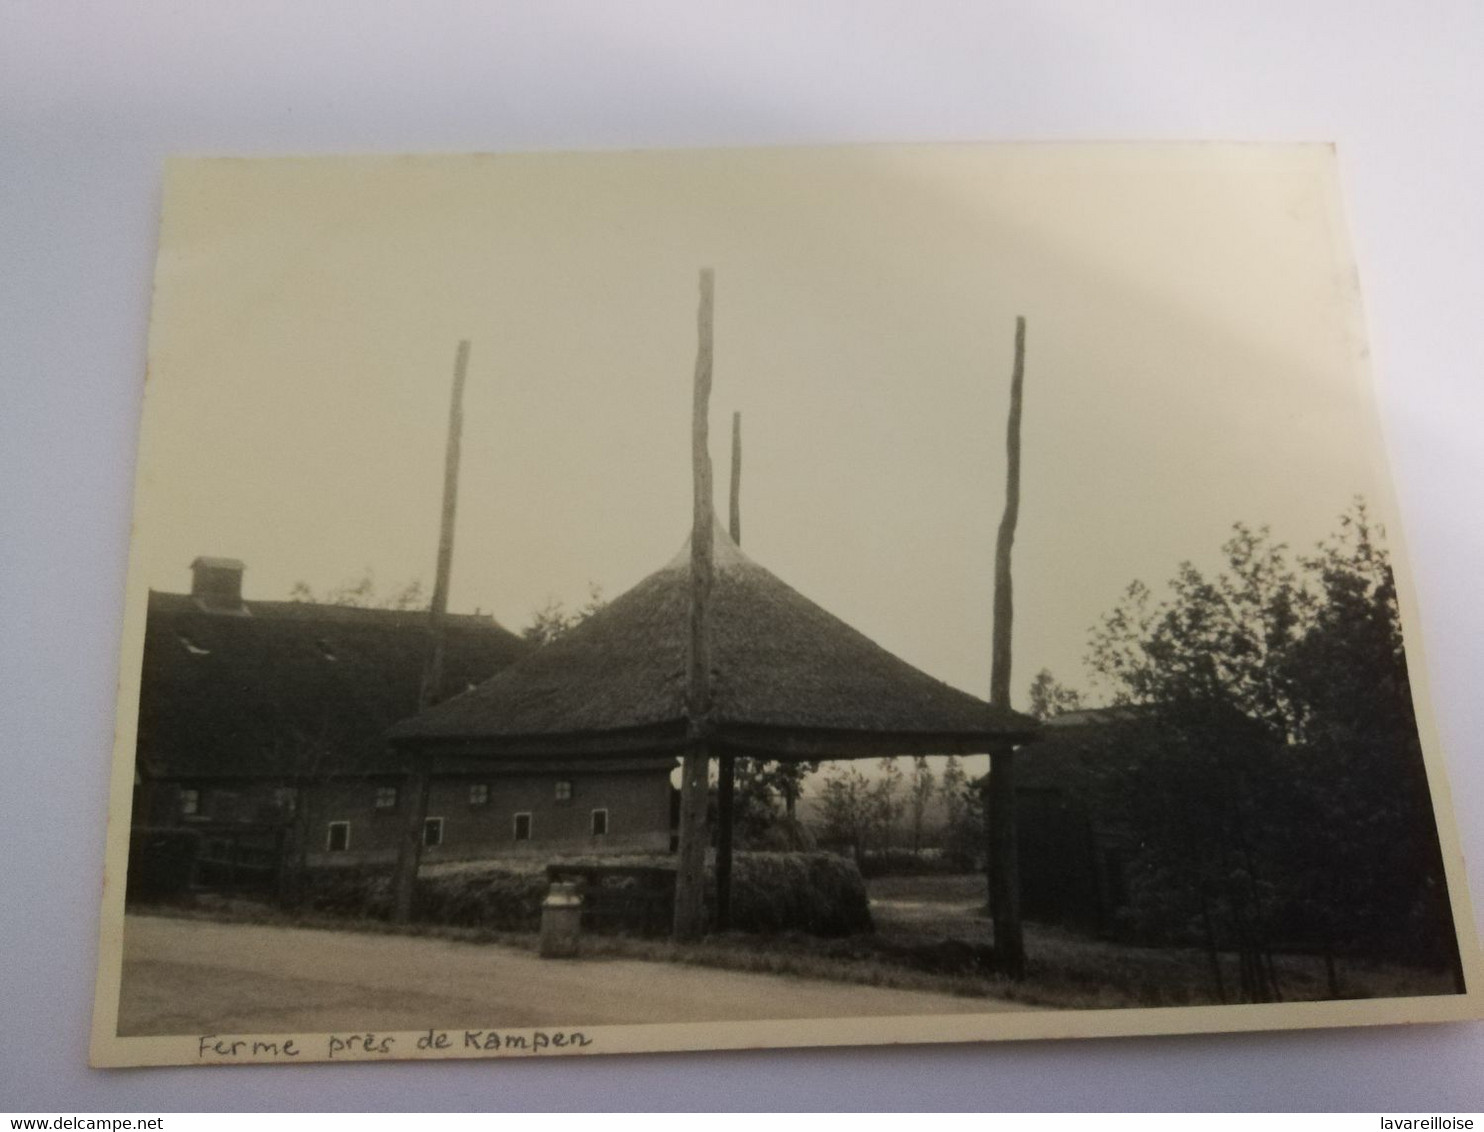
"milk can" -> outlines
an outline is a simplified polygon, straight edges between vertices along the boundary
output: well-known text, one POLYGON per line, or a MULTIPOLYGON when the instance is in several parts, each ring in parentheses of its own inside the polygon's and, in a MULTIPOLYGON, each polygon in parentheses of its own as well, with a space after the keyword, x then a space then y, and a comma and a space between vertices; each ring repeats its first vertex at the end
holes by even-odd
POLYGON ((540 955, 545 958, 574 957, 578 955, 583 901, 577 884, 573 882, 552 882, 542 905, 540 955))

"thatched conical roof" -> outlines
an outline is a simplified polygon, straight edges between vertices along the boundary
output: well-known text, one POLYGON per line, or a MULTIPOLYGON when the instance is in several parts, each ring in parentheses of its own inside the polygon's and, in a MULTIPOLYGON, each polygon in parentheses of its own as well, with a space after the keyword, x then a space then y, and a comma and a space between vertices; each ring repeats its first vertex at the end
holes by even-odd
MULTIPOLYGON (((1037 724, 1019 713, 995 711, 985 702, 936 680, 891 654, 748 558, 719 526, 714 528, 715 583, 711 602, 712 718, 714 743, 735 749, 803 759, 982 751, 998 738, 1029 739, 1037 724)), ((561 637, 475 688, 395 726, 390 734, 394 743, 453 745, 480 754, 621 754, 640 750, 679 749, 687 737, 685 708, 690 554, 688 543, 673 560, 561 637)))

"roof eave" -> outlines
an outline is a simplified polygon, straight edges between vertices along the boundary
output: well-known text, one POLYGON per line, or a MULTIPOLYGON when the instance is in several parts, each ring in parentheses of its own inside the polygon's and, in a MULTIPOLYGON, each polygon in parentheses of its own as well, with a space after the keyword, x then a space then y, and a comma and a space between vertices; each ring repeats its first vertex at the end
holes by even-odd
POLYGON ((421 732, 394 732, 387 737, 394 748, 408 754, 464 755, 488 759, 544 757, 630 757, 637 754, 682 752, 685 746, 687 729, 683 719, 630 728, 600 731, 517 735, 489 734, 441 734, 421 732))
POLYGON ((760 756, 781 761, 806 761, 924 755, 967 755, 991 753, 1009 742, 1017 745, 1032 742, 1041 735, 1038 727, 1014 722, 1000 729, 910 731, 902 730, 862 730, 831 728, 807 728, 728 723, 719 727, 713 742, 735 754, 760 756))
MULTIPOLYGON (((1037 740, 1044 732, 1035 720, 1017 714, 985 729, 879 730, 720 722, 712 733, 710 744, 731 753, 762 757, 779 761, 807 761, 921 755, 967 755, 989 753, 1009 742, 1020 746, 1037 740)), ((683 719, 619 730, 529 735, 491 735, 407 733, 390 735, 392 745, 406 754, 462 755, 482 759, 518 759, 538 757, 630 757, 637 754, 680 754, 686 748, 688 729, 683 719)))

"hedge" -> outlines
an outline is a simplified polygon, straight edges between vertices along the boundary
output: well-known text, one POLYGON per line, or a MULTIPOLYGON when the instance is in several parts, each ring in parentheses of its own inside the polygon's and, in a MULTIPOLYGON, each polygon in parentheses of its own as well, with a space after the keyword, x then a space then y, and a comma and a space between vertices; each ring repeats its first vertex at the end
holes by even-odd
MULTIPOLYGON (((850 859, 823 852, 749 852, 734 855, 732 917, 734 930, 758 933, 795 931, 822 936, 841 936, 872 929, 868 899, 862 875, 850 859)), ((414 919, 425 922, 515 931, 537 931, 547 887, 544 863, 475 862, 425 869, 419 877, 414 900, 414 919)), ((303 905, 337 915, 386 919, 391 913, 391 874, 385 867, 341 866, 310 869, 304 878, 303 905)), ((566 862, 573 865, 671 864, 672 858, 587 858, 566 862)), ((708 902, 714 907, 714 872, 708 874, 708 902)))

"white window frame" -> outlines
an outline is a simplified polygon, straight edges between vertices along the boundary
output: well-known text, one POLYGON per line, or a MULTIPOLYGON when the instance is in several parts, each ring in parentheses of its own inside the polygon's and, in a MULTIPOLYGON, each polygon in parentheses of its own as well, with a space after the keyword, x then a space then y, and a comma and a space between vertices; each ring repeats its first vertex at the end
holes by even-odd
POLYGON ((429 816, 424 818, 422 837, 423 848, 439 848, 444 844, 445 828, 445 819, 440 816, 429 816), (435 826, 437 830, 437 841, 431 842, 428 838, 429 828, 435 826))
POLYGON ((351 849, 351 822, 346 819, 327 822, 326 852, 345 852, 351 849), (345 831, 345 843, 341 848, 337 849, 333 847, 335 827, 343 827, 345 831))
POLYGON ((469 787, 468 802, 469 806, 485 806, 489 804, 490 796, 489 783, 471 783, 469 787))
POLYGON ((512 835, 515 842, 533 840, 534 825, 532 812, 527 811, 514 813, 512 824, 512 835), (526 818, 526 837, 520 837, 520 818, 526 818))
POLYGON ((381 785, 375 787, 375 792, 373 798, 373 808, 380 811, 397 809, 400 799, 400 791, 396 785, 381 785), (390 801, 383 801, 383 797, 390 795, 390 801))
POLYGON ((197 788, 182 788, 179 792, 179 806, 181 815, 188 817, 200 816, 201 812, 202 792, 197 788))
POLYGON ((609 835, 610 826, 610 814, 607 807, 591 809, 590 820, 590 835, 596 837, 609 835), (603 827, 600 832, 597 828, 597 818, 599 814, 603 815, 602 820, 603 827))
POLYGON ((554 800, 558 802, 571 802, 575 796, 575 781, 570 779, 558 779, 555 784, 554 791, 554 800), (563 794, 563 787, 567 789, 563 794))

